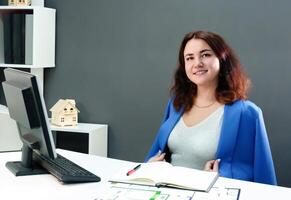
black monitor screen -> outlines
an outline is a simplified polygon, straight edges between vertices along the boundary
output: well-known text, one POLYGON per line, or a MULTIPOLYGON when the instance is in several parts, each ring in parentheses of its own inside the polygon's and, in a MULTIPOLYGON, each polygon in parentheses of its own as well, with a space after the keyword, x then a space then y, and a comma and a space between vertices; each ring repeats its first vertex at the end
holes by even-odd
POLYGON ((37 77, 29 73, 18 70, 8 68, 4 70, 5 81, 2 84, 4 93, 9 111, 10 117, 16 121, 18 128, 20 137, 23 143, 22 152, 22 164, 17 163, 16 166, 11 166, 18 169, 11 169, 15 173, 19 173, 16 172, 21 165, 30 165, 31 160, 30 155, 32 151, 45 156, 52 159, 56 158, 55 146, 53 138, 48 121, 46 106, 45 105, 42 94, 40 94, 37 82, 37 77))

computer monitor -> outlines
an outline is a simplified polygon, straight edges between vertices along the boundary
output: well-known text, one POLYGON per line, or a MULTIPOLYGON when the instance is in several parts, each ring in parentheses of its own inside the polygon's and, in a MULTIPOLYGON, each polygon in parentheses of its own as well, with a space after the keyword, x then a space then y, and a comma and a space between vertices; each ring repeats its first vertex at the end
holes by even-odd
POLYGON ((42 94, 40 94, 38 84, 37 77, 29 73, 14 69, 7 68, 4 71, 5 80, 2 84, 4 93, 10 116, 10 117, 16 121, 20 138, 23 144, 22 151, 22 160, 20 161, 10 162, 6 163, 7 168, 17 176, 47 173, 47 172, 37 165, 33 158, 33 154, 37 153, 52 159, 56 158, 55 146, 53 137, 48 120, 47 111, 42 94))

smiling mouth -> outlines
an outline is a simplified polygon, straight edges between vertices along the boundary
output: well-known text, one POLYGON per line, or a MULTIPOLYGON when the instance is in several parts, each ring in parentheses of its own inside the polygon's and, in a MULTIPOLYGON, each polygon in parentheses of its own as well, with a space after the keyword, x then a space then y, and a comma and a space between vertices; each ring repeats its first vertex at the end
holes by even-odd
POLYGON ((194 75, 202 75, 206 73, 207 73, 208 70, 200 70, 196 72, 195 71, 194 75))

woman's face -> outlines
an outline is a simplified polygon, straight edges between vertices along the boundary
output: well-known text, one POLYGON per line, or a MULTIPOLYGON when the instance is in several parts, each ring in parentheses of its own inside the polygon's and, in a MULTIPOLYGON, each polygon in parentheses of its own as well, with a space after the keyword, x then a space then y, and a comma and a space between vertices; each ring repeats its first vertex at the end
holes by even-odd
POLYGON ((185 47, 184 52, 185 69, 187 77, 195 84, 199 87, 212 87, 216 88, 218 81, 218 76, 220 68, 219 60, 213 51, 210 47, 204 40, 200 39, 192 39, 188 41, 185 47))

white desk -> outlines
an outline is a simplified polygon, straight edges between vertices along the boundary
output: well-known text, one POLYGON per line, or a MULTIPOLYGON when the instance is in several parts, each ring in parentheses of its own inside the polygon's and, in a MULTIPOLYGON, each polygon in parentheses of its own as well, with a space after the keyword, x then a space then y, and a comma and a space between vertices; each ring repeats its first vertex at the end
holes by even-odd
MULTIPOLYGON (((8 161, 20 160, 20 152, 4 153, 0 153, 0 199, 28 199, 32 200, 36 199, 47 200, 68 200, 66 199, 75 200, 93 200, 97 197, 100 190, 108 184, 106 180, 114 174, 123 169, 129 169, 136 165, 135 163, 113 159, 92 155, 78 153, 59 149, 58 153, 77 163, 81 166, 98 175, 101 177, 102 181, 97 183, 88 183, 65 185, 61 184, 52 175, 40 175, 21 177, 16 177, 5 167, 5 163, 8 161)), ((273 186, 224 178, 219 178, 215 185, 218 186, 241 188, 240 200, 245 200, 262 199, 266 200, 272 199, 289 200, 291 196, 291 189, 289 188, 273 186)))

